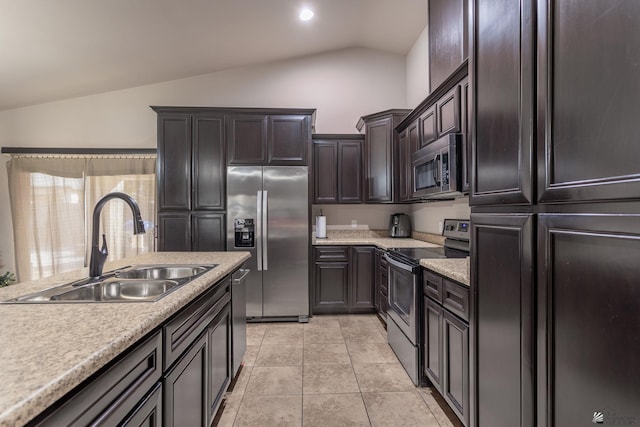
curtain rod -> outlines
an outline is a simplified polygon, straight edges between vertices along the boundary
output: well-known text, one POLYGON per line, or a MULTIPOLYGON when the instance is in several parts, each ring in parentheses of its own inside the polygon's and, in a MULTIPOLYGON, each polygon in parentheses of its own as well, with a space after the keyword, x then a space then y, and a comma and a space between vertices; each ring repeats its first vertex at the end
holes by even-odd
POLYGON ((0 153, 5 154, 60 154, 83 155, 106 155, 139 154, 156 155, 158 150, 154 149, 120 149, 98 148, 45 148, 23 147, 2 147, 0 153))

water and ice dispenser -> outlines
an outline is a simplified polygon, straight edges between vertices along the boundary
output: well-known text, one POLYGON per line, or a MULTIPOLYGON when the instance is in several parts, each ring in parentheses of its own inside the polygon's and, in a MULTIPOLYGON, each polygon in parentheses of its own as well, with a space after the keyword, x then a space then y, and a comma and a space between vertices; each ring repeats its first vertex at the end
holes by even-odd
POLYGON ((255 229, 254 219, 250 218, 236 218, 234 221, 235 247, 238 248, 251 248, 255 246, 255 229))

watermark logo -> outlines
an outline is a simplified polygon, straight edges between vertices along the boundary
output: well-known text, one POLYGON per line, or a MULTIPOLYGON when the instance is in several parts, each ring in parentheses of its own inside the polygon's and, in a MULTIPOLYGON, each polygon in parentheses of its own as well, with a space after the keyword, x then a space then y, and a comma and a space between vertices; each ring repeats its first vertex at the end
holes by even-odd
POLYGON ((604 415, 602 412, 596 411, 593 414, 592 422, 596 424, 603 424, 604 420, 604 415))

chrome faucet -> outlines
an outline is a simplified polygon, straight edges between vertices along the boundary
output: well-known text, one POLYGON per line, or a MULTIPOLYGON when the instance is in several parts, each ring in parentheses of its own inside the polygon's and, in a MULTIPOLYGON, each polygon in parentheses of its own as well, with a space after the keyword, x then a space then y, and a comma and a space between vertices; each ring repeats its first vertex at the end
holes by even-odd
POLYGON ((100 214, 102 209, 106 202, 114 198, 118 198, 126 202, 131 208, 133 215, 133 224, 134 234, 141 234, 145 233, 145 229, 137 203, 132 197, 127 194, 119 192, 113 192, 105 195, 97 202, 93 212, 91 249, 90 268, 90 277, 98 277, 102 275, 102 270, 108 255, 108 252, 105 234, 102 235, 102 248, 99 247, 99 232, 100 214))

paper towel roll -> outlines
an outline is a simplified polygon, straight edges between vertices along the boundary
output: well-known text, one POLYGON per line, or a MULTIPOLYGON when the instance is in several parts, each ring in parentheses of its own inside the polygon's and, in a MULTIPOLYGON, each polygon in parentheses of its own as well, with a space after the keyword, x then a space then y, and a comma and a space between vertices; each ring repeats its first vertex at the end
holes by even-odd
POLYGON ((326 216, 316 216, 316 238, 325 238, 327 237, 326 232, 326 216))

